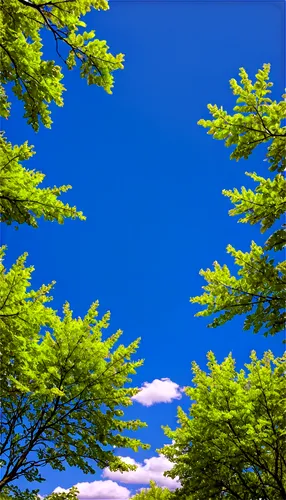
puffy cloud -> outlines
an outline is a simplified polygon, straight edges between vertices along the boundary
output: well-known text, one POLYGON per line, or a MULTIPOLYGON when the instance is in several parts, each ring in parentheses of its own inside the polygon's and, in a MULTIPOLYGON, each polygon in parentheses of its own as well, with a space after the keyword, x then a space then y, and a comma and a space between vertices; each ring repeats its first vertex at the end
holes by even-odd
MULTIPOLYGON (((107 499, 118 500, 128 500, 130 497, 130 491, 126 488, 117 484, 117 483, 111 480, 107 480, 103 481, 99 480, 100 481, 88 482, 83 482, 73 485, 79 490, 78 500, 94 500, 98 499, 103 500, 107 499)), ((54 491, 54 493, 60 493, 67 492, 70 490, 57 487, 54 491)))
POLYGON ((103 469, 103 477, 115 480, 125 484, 149 484, 151 479, 154 481, 160 486, 173 490, 181 486, 178 480, 163 476, 164 472, 172 468, 172 464, 167 458, 162 455, 157 456, 144 460, 144 464, 138 463, 133 459, 129 457, 119 457, 128 464, 136 465, 137 469, 134 471, 128 471, 122 472, 116 471, 112 471, 108 468, 103 469))
POLYGON ((151 406, 157 403, 169 403, 176 399, 181 399, 183 390, 180 386, 172 381, 168 378, 164 378, 160 379, 156 379, 151 382, 145 382, 137 395, 135 395, 132 399, 140 403, 145 406, 151 406))

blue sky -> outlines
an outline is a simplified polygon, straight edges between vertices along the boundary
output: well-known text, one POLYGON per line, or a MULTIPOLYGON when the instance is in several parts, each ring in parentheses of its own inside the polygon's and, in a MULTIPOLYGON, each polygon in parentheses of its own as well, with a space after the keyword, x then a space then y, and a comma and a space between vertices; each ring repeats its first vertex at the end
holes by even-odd
MULTIPOLYGON (((64 198, 87 215, 87 222, 67 222, 62 226, 43 222, 37 230, 22 226, 18 232, 2 226, 2 242, 8 245, 7 266, 20 254, 28 250, 30 263, 35 266, 33 287, 55 280, 54 306, 59 309, 66 300, 70 302, 75 315, 83 315, 94 300, 100 300, 100 312, 111 311, 111 333, 119 328, 124 330, 123 340, 126 344, 142 336, 139 354, 146 361, 133 382, 138 385, 167 377, 181 387, 191 383, 190 363, 195 360, 204 367, 206 352, 212 349, 221 361, 231 350, 240 368, 247 360, 252 348, 260 355, 270 347, 278 356, 283 350, 281 338, 266 338, 242 331, 242 318, 216 330, 206 328, 208 321, 194 317, 197 308, 189 303, 189 297, 200 294, 203 279, 198 275, 199 269, 211 266, 214 260, 232 265, 225 253, 227 243, 246 251, 252 239, 258 242, 264 241, 257 228, 237 224, 235 219, 228 217, 229 202, 221 193, 222 189, 252 184, 244 175, 245 170, 266 173, 262 150, 258 151, 246 162, 235 163, 229 160, 229 152, 219 141, 213 141, 197 123, 200 118, 208 116, 207 103, 216 103, 231 111, 235 101, 227 84, 244 66, 252 78, 265 61, 272 64, 271 78, 274 83, 274 98, 279 99, 285 87, 283 30, 285 3, 271 1, 209 2, 135 2, 111 1, 110 11, 89 15, 89 27, 95 27, 99 38, 107 39, 113 53, 122 52, 126 54, 125 70, 117 73, 113 96, 108 96, 100 89, 88 86, 74 71, 65 76, 65 108, 53 109, 53 128, 35 134, 22 120, 23 109, 19 103, 13 103, 12 118, 6 127, 8 139, 15 144, 27 140, 35 146, 37 154, 29 163, 29 168, 37 168, 47 175, 47 185, 71 184, 74 188, 64 198)), ((137 433, 143 441, 151 443, 151 450, 135 454, 124 452, 138 462, 157 456, 156 449, 167 442, 160 427, 163 423, 175 426, 177 401, 160 403, 147 407, 135 402, 127 417, 144 419, 150 427, 137 433)), ((86 476, 74 469, 61 473, 46 468, 47 482, 40 486, 43 495, 58 487, 67 488, 79 482, 101 480, 100 474, 86 476)), ((144 484, 121 484, 133 492, 144 484)), ((182 397, 180 404, 185 407, 189 402, 182 397)))

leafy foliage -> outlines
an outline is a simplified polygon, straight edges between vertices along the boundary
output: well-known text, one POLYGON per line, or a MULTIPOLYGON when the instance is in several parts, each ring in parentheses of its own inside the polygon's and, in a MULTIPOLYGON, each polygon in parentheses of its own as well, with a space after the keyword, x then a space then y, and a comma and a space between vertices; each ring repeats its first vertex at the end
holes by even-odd
POLYGON ((174 464, 173 468, 164 474, 171 477, 179 477, 182 488, 176 492, 176 497, 203 500, 207 498, 219 498, 251 500, 262 498, 266 500, 280 500, 286 497, 286 422, 285 405, 286 399, 285 368, 286 356, 276 359, 269 350, 260 361, 252 351, 250 363, 246 365, 247 370, 236 371, 234 360, 230 354, 220 365, 212 352, 208 353, 208 372, 201 370, 197 364, 193 362, 194 386, 186 389, 186 393, 192 402, 188 416, 180 407, 178 413, 179 427, 173 431, 168 427, 163 428, 166 434, 174 443, 166 446, 160 451, 174 464))
MULTIPOLYGON (((0 15, 0 51, 1 65, 0 88, 0 116, 7 119, 10 114, 10 104, 7 97, 7 88, 12 88, 16 97, 24 103, 25 113, 28 122, 35 130, 39 129, 40 120, 46 127, 51 127, 50 104, 63 105, 63 97, 62 68, 52 60, 45 59, 43 55, 43 38, 48 33, 54 43, 55 57, 70 70, 79 63, 81 76, 86 79, 89 85, 94 84, 102 87, 110 94, 113 86, 113 71, 123 67, 123 54, 110 55, 106 42, 96 39, 94 30, 85 31, 86 25, 82 18, 93 9, 100 10, 108 10, 107 0, 51 0, 44 2, 37 0, 10 0, 2 4, 0 15)), ((36 219, 42 216, 47 220, 55 220, 61 224, 66 217, 84 219, 84 215, 75 208, 61 202, 58 197, 71 187, 65 186, 43 189, 38 186, 45 178, 41 172, 27 170, 19 163, 32 155, 32 148, 25 144, 14 147, 0 136, 0 220, 9 224, 13 222, 20 224, 25 223, 37 227, 36 219)))
POLYGON ((150 488, 146 489, 142 489, 142 490, 132 497, 132 500, 170 500, 172 497, 172 493, 166 488, 158 487, 154 481, 150 481, 150 488))
POLYGON ((244 328, 247 330, 252 328, 255 334, 261 330, 267 335, 273 335, 284 330, 285 319, 286 281, 286 266, 285 262, 275 265, 274 260, 265 255, 263 248, 252 242, 250 252, 237 251, 229 244, 226 251, 234 257, 235 264, 239 265, 238 278, 232 276, 227 265, 221 266, 215 261, 213 271, 209 269, 199 271, 209 284, 203 287, 205 291, 203 295, 191 299, 191 303, 198 303, 208 306, 205 310, 198 312, 196 316, 207 316, 211 314, 222 313, 214 319, 210 326, 215 327, 222 325, 239 314, 245 314, 244 328))
MULTIPOLYGON (((33 490, 31 491, 26 489, 21 491, 17 486, 13 485, 14 486, 8 486, 3 488, 0 494, 0 500, 41 500, 41 498, 38 493, 38 490, 33 490)), ((71 499, 74 500, 78 500, 76 499, 71 499)))
POLYGON ((221 107, 209 104, 208 108, 213 117, 213 120, 201 120, 197 123, 205 128, 209 128, 209 132, 215 139, 224 140, 227 147, 234 146, 234 151, 229 158, 239 160, 242 158, 247 159, 256 147, 259 144, 271 142, 268 148, 266 157, 270 165, 270 170, 281 172, 286 169, 285 149, 286 131, 285 126, 281 126, 281 122, 286 119, 286 94, 282 96, 283 100, 279 102, 273 101, 268 96, 271 92, 270 88, 274 85, 269 81, 270 64, 264 64, 262 69, 260 69, 256 75, 256 80, 254 84, 249 78, 244 68, 240 68, 241 85, 239 85, 235 79, 230 80, 230 85, 234 95, 238 96, 234 110, 237 113, 230 115, 221 107))
POLYGON ((45 175, 39 172, 27 169, 20 163, 30 158, 34 153, 31 147, 26 143, 20 146, 13 146, 1 135, 0 140, 0 220, 10 225, 14 222, 21 224, 25 223, 37 228, 37 219, 43 216, 45 220, 56 221, 59 223, 64 223, 64 218, 69 217, 73 219, 77 218, 85 220, 82 212, 77 212, 76 207, 71 207, 58 199, 59 196, 69 190, 72 186, 65 186, 50 188, 40 188, 39 185, 43 182, 45 175))
MULTIPOLYGON (((30 490, 21 491, 15 485, 11 487, 4 487, 5 492, 0 493, 0 500, 40 500, 43 498, 38 495, 38 490, 28 491, 30 490)), ((73 487, 68 492, 58 493, 53 493, 47 496, 45 496, 45 500, 78 500, 78 490, 73 487)))
MULTIPOLYGON (((0 116, 4 118, 8 119, 10 111, 10 104, 8 101, 8 99, 5 91, 2 85, 0 83, 0 116)), ((1 77, 0 75, 0 79, 1 81, 1 77)))
POLYGON ((228 197, 235 206, 229 213, 231 215, 245 215, 238 222, 254 224, 260 222, 261 226, 261 232, 263 233, 273 225, 284 214, 286 207, 286 181, 282 174, 278 174, 273 180, 264 178, 254 173, 245 173, 259 184, 255 192, 242 186, 240 193, 237 189, 229 190, 223 190, 223 194, 228 197))
MULTIPOLYGON (((55 469, 63 471, 66 464, 79 467, 85 473, 94 472, 94 464, 120 471, 134 469, 114 455, 114 447, 137 449, 147 447, 138 440, 125 435, 125 431, 132 431, 145 426, 140 420, 125 421, 123 408, 130 405, 137 389, 128 387, 130 379, 142 362, 130 360, 138 347, 139 339, 127 346, 114 347, 121 335, 121 330, 105 339, 102 334, 109 324, 109 312, 98 320, 98 302, 92 305, 84 318, 74 318, 68 304, 64 305, 63 316, 47 305, 51 299, 49 295, 54 283, 35 290, 31 289, 32 267, 26 267, 27 254, 22 255, 8 272, 3 266, 4 250, 4 246, 0 250, 0 343, 1 363, 0 386, 1 409, 0 444, 1 466, 0 499, 39 500, 38 490, 20 490, 13 482, 21 477, 31 482, 43 481, 41 468, 48 464, 55 469)), ((85 31, 86 26, 82 18, 93 9, 108 10, 107 0, 10 0, 4 3, 0 12, 0 49, 1 65, 0 88, 0 117, 10 118, 10 103, 6 93, 12 88, 15 96, 23 102, 27 121, 37 132, 41 121, 47 128, 52 125, 50 104, 63 105, 62 69, 54 60, 46 59, 43 41, 48 34, 53 39, 56 58, 70 70, 79 63, 81 76, 87 80, 88 85, 95 84, 110 93, 113 86, 113 72, 123 67, 123 55, 112 56, 105 41, 97 40, 94 31, 85 31)), ((41 172, 27 169, 21 164, 35 153, 27 143, 14 147, 1 134, 0 139, 0 221, 9 224, 27 224, 36 228, 38 218, 62 223, 66 217, 85 219, 82 213, 58 199, 70 186, 39 188, 45 177, 41 172)), ((50 494, 46 500, 77 500, 77 490, 73 488, 67 493, 50 494)))
MULTIPOLYGON (((42 39, 45 33, 49 34, 55 46, 56 58, 69 69, 73 68, 79 63, 81 76, 86 79, 89 85, 94 84, 102 87, 110 94, 113 86, 113 72, 118 69, 123 68, 123 54, 114 56, 108 52, 109 48, 105 41, 96 39, 94 30, 85 31, 86 25, 82 18, 93 9, 100 10, 108 10, 108 4, 106 0, 51 0, 44 2, 40 0, 10 0, 2 4, 1 15, 0 45, 1 69, 1 82, 6 85, 11 84, 16 97, 23 102, 25 110, 25 117, 35 130, 39 129, 40 120, 47 128, 51 126, 51 120, 49 106, 51 102, 59 106, 63 106, 63 95, 64 87, 62 81, 63 76, 61 67, 53 60, 43 59, 43 43, 42 39)), ((1 116, 7 117, 9 111, 4 94, 1 93, 0 104, 1 116)))
POLYGON ((265 65, 257 72, 255 84, 252 83, 244 69, 240 70, 241 86, 233 78, 230 82, 234 94, 238 95, 237 104, 234 108, 235 113, 231 115, 218 106, 208 105, 214 120, 200 120, 199 124, 209 129, 209 133, 216 139, 225 140, 225 145, 235 147, 230 157, 238 160, 242 158, 247 159, 256 146, 265 142, 269 143, 266 157, 270 171, 278 171, 273 179, 267 179, 254 173, 245 173, 259 184, 254 191, 245 188, 229 190, 223 190, 223 194, 228 197, 235 207, 228 212, 232 216, 240 216, 239 223, 259 224, 263 234, 275 225, 275 230, 268 238, 263 248, 252 242, 250 252, 242 252, 228 245, 227 250, 234 258, 235 264, 239 266, 237 277, 232 275, 228 267, 215 261, 213 270, 201 270, 200 274, 205 278, 207 285, 203 287, 204 292, 199 296, 191 298, 191 302, 206 306, 204 310, 198 312, 196 316, 207 316, 215 314, 215 318, 209 326, 214 327, 220 326, 240 314, 246 315, 244 326, 246 330, 251 329, 256 333, 263 331, 264 335, 274 335, 285 330, 285 301, 286 269, 285 260, 277 263, 270 252, 284 251, 286 240, 285 225, 276 229, 285 212, 286 204, 286 182, 281 172, 286 166, 286 127, 281 125, 286 116, 286 102, 282 101, 278 103, 266 97, 272 84, 269 80, 270 65, 265 65))
POLYGON ((72 488, 67 492, 57 493, 53 493, 49 495, 44 499, 46 500, 78 500, 78 496, 77 495, 78 491, 76 488, 72 488))
POLYGON ((58 470, 65 470, 64 463, 81 468, 85 473, 94 472, 92 460, 100 467, 108 467, 112 470, 127 470, 132 469, 113 454, 113 446, 137 450, 142 444, 139 440, 125 436, 124 431, 135 430, 145 425, 138 420, 124 421, 122 408, 130 405, 132 396, 137 393, 137 389, 125 387, 142 362, 130 360, 138 347, 139 339, 127 347, 121 345, 114 347, 123 332, 119 331, 103 340, 103 332, 109 325, 109 312, 98 320, 98 302, 92 305, 84 318, 73 318, 69 305, 65 304, 63 318, 45 304, 51 300, 48 294, 53 284, 29 291, 32 268, 25 267, 25 254, 6 273, 2 263, 0 294, 0 326, 2 335, 0 340, 1 362, 1 442, 0 449, 2 472, 0 491, 17 478, 24 477, 29 481, 43 481, 39 469, 48 464, 58 470))

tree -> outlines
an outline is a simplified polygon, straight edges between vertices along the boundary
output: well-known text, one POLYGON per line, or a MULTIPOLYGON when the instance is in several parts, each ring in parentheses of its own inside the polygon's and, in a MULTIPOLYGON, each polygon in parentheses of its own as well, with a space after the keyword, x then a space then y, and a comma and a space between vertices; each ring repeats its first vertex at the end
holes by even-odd
POLYGON ((170 500, 173 496, 170 490, 157 486, 155 482, 154 481, 150 481, 150 488, 143 489, 132 497, 132 500, 170 500))
MULTIPOLYGON (((103 331, 109 326, 109 312, 98 320, 98 302, 93 303, 84 318, 74 318, 69 304, 65 304, 62 316, 48 305, 51 299, 49 295, 54 283, 35 291, 31 287, 32 267, 26 267, 26 253, 6 272, 3 263, 5 247, 1 247, 0 252, 0 341, 1 362, 0 387, 1 411, 0 427, 1 441, 0 447, 1 463, 0 499, 38 500, 38 490, 20 491, 13 481, 21 477, 31 482, 43 482, 41 468, 48 464, 55 469, 65 471, 65 464, 79 467, 85 473, 94 472, 94 464, 114 470, 129 470, 135 468, 121 461, 114 453, 114 447, 137 449, 148 447, 138 440, 125 435, 125 431, 132 431, 146 425, 138 420, 124 420, 123 408, 129 406, 137 390, 128 386, 130 379, 142 362, 130 360, 138 347, 139 339, 127 346, 114 347, 122 331, 103 339, 103 331)), ((105 0, 50 0, 46 2, 23 0, 10 0, 1 6, 0 51, 1 70, 0 83, 0 116, 9 119, 10 105, 6 90, 12 86, 15 96, 23 102, 28 123, 37 132, 41 121, 46 127, 51 127, 49 104, 63 105, 62 69, 52 60, 44 60, 42 50, 42 33, 50 34, 55 44, 56 56, 71 70, 79 61, 81 75, 88 83, 100 86, 110 93, 113 85, 113 71, 122 67, 123 55, 110 55, 106 42, 97 40, 94 31, 85 32, 82 17, 93 8, 106 10, 109 6, 105 0)), ((40 217, 62 223, 66 217, 84 219, 84 215, 58 198, 71 187, 39 188, 45 174, 27 168, 21 164, 33 155, 32 147, 26 143, 20 146, 11 145, 3 134, 0 138, 0 221, 9 224, 28 224, 35 228, 40 217)), ((72 488, 68 493, 48 496, 49 500, 76 500, 76 490, 72 488)))
POLYGON ((286 498, 286 425, 285 402, 286 398, 285 371, 286 355, 276 359, 269 350, 260 361, 253 350, 245 370, 236 371, 234 360, 230 354, 220 365, 212 352, 208 353, 208 371, 201 370, 197 364, 193 363, 193 386, 185 390, 192 403, 188 416, 180 407, 178 411, 178 428, 173 431, 168 427, 164 428, 166 435, 174 442, 160 450, 175 466, 165 474, 171 477, 179 477, 182 488, 176 492, 176 498, 187 498, 197 500, 220 498, 244 500, 281 500, 286 498))
POLYGON ((63 106, 63 93, 65 89, 62 82, 63 76, 61 67, 52 60, 43 58, 43 36, 49 35, 54 46, 55 56, 61 64, 71 70, 79 63, 81 76, 86 79, 89 85, 94 84, 102 87, 110 94, 113 86, 113 72, 118 69, 123 68, 123 54, 114 56, 108 52, 109 48, 105 41, 96 39, 94 30, 85 31, 86 25, 82 18, 92 9, 101 10, 108 10, 108 2, 104 0, 10 0, 1 5, 0 55, 1 59, 1 82, 0 107, 3 117, 8 117, 10 108, 3 85, 11 84, 15 96, 23 102, 25 110, 25 117, 35 130, 39 129, 40 120, 46 127, 51 127, 49 104, 54 103, 59 106, 63 106))
POLYGON ((241 223, 260 224, 262 234, 275 226, 275 230, 268 238, 263 248, 252 241, 250 252, 243 252, 235 249, 230 244, 226 251, 231 254, 239 269, 235 277, 226 265, 221 266, 218 262, 214 262, 214 269, 201 270, 201 274, 207 282, 202 295, 191 298, 191 302, 206 306, 204 310, 198 312, 197 316, 217 315, 209 326, 216 327, 225 323, 241 313, 246 316, 244 326, 245 330, 252 329, 256 333, 261 331, 266 335, 274 335, 285 330, 286 270, 285 260, 281 262, 277 261, 277 252, 281 252, 283 259, 286 240, 285 225, 277 228, 286 209, 286 182, 282 173, 286 167, 286 127, 281 125, 286 116, 286 94, 281 97, 285 99, 280 102, 273 101, 268 97, 272 84, 269 80, 270 65, 265 65, 257 73, 254 85, 244 69, 240 69, 241 86, 233 78, 230 82, 234 95, 238 96, 233 116, 215 105, 207 106, 214 120, 200 120, 199 124, 209 129, 209 133, 216 139, 225 141, 226 146, 234 148, 230 159, 247 159, 257 145, 268 144, 266 156, 270 172, 277 172, 273 179, 266 179, 254 173, 245 173, 259 184, 254 191, 245 188, 222 191, 229 198, 235 207, 229 212, 231 216, 239 215, 241 223))
POLYGON ((130 360, 138 347, 139 339, 127 347, 120 345, 115 349, 115 345, 121 336, 121 330, 103 340, 103 332, 109 325, 109 312, 98 320, 98 302, 92 305, 84 318, 73 318, 69 305, 65 303, 63 318, 45 304, 52 299, 47 296, 53 285, 29 291, 32 268, 26 268, 24 254, 6 274, 3 264, 1 271, 1 298, 0 311, 1 337, 0 341, 1 353, 1 442, 0 446, 1 468, 0 490, 22 476, 29 481, 43 481, 39 468, 48 464, 58 470, 65 470, 64 463, 81 468, 84 473, 95 473, 91 461, 103 468, 108 466, 111 470, 130 470, 129 466, 114 455, 113 447, 137 449, 140 445, 146 448, 139 440, 124 436, 124 430, 135 430, 146 425, 138 420, 125 422, 123 409, 132 403, 131 399, 138 391, 125 385, 143 362, 130 360))
MULTIPOLYGON (((10 0, 1 4, 0 21, 0 63, 1 67, 0 80, 0 117, 9 119, 11 106, 5 90, 12 87, 15 96, 24 103, 25 117, 34 130, 38 131, 41 121, 44 126, 50 128, 52 123, 49 106, 52 102, 59 106, 63 106, 63 93, 65 89, 62 82, 63 76, 62 68, 54 60, 46 59, 43 55, 43 38, 46 46, 49 37, 54 45, 54 55, 58 62, 71 71, 79 63, 81 77, 85 78, 89 85, 95 84, 110 93, 113 86, 113 71, 123 68, 123 54, 114 55, 110 54, 106 42, 97 39, 93 30, 87 31, 83 18, 91 9, 104 10, 109 9, 107 0, 50 0, 45 2, 37 0, 10 0)), ((20 163, 33 155, 32 148, 26 143, 20 146, 13 146, 5 139, 4 135, 0 135, 0 220, 10 224, 14 221, 18 224, 27 223, 36 227, 36 220, 42 216, 47 220, 56 220, 62 224, 65 217, 85 219, 83 214, 72 207, 61 202, 58 197, 71 187, 67 186, 41 189, 39 185, 45 176, 40 172, 27 169, 20 163)))
MULTIPOLYGON (((193 387, 186 388, 186 393, 192 402, 188 416, 182 409, 178 409, 178 428, 174 430, 164 427, 165 433, 173 442, 160 450, 175 466, 165 475, 179 478, 182 488, 176 492, 176 497, 198 500, 221 498, 244 500, 281 500, 286 498, 286 421, 285 404, 286 398, 285 369, 286 355, 275 359, 273 354, 268 350, 260 361, 253 350, 245 370, 236 371, 235 362, 231 353, 220 365, 212 352, 208 353, 208 371, 202 371, 197 364, 193 363, 193 387)), ((277 263, 276 254, 285 247, 285 230, 277 225, 285 209, 285 180, 281 173, 285 168, 286 129, 280 125, 286 113, 286 102, 275 103, 266 97, 272 84, 268 82, 270 66, 265 64, 263 70, 259 70, 253 85, 244 69, 240 70, 241 86, 231 79, 232 92, 238 97, 234 115, 230 116, 220 107, 208 105, 214 120, 200 120, 199 124, 210 129, 209 133, 217 139, 225 139, 227 146, 235 146, 230 158, 237 160, 248 157, 258 144, 269 142, 266 157, 270 170, 278 172, 273 179, 265 179, 255 173, 248 174, 258 185, 255 192, 246 188, 224 191, 234 205, 229 215, 240 215, 240 222, 253 224, 260 223, 262 233, 276 226, 263 248, 252 242, 250 253, 238 251, 229 244, 228 251, 240 267, 237 277, 233 276, 228 267, 214 263, 214 270, 200 271, 207 283, 201 296, 193 298, 191 302, 207 306, 198 316, 217 315, 210 326, 216 327, 232 319, 238 314, 246 314, 244 329, 253 328, 254 332, 263 331, 265 335, 279 333, 285 326, 285 262, 277 263)))

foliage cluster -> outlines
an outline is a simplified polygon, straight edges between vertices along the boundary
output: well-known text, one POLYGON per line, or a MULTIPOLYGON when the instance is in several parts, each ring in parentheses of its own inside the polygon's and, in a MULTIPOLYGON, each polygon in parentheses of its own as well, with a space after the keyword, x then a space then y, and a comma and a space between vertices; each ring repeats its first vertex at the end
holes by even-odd
MULTIPOLYGON (((26 266, 27 254, 21 255, 8 271, 4 266, 5 246, 0 251, 0 325, 1 379, 0 389, 1 407, 1 465, 0 494, 3 499, 35 500, 38 496, 36 490, 20 491, 14 482, 21 477, 31 482, 43 482, 42 469, 47 464, 58 470, 65 470, 66 464, 79 467, 85 473, 94 472, 94 464, 102 468, 108 465, 111 470, 129 470, 133 468, 120 460, 114 453, 114 447, 137 449, 147 447, 135 438, 127 437, 125 431, 135 430, 146 424, 138 420, 125 421, 123 409, 131 404, 137 389, 127 387, 142 361, 132 361, 139 344, 139 338, 128 346, 117 344, 122 334, 120 330, 108 336, 105 332, 109 325, 110 313, 98 318, 98 302, 93 303, 84 318, 74 318, 67 302, 61 315, 50 306, 51 292, 54 282, 34 290, 31 283, 32 266, 26 266)), ((63 105, 63 69, 54 61, 45 57, 46 36, 50 36, 53 41, 57 60, 69 70, 79 65, 81 75, 89 85, 94 84, 111 93, 114 71, 123 67, 123 54, 112 56, 105 41, 97 39, 93 30, 87 32, 84 16, 92 10, 108 10, 107 0, 51 0, 44 2, 37 0, 10 0, 1 4, 0 21, 1 78, 0 83, 0 117, 10 119, 11 104, 8 96, 11 91, 23 103, 25 119, 36 132, 42 124, 50 129, 52 123, 50 104, 63 105)), ((62 224, 66 218, 85 220, 83 213, 61 201, 61 195, 70 189, 70 185, 58 187, 40 187, 46 175, 39 171, 28 169, 25 163, 34 155, 33 147, 26 142, 20 146, 11 144, 2 131, 0 138, 0 221, 18 228, 24 223, 36 228, 40 218, 62 224)), ((72 490, 67 494, 51 495, 49 500, 75 500, 76 492, 72 490)))
MULTIPOLYGON (((286 409, 285 356, 276 359, 269 350, 260 361, 253 350, 247 371, 236 372, 234 359, 230 355, 219 365, 213 353, 208 353, 208 372, 203 371, 193 362, 193 386, 185 390, 191 401, 189 415, 178 408, 178 429, 164 428, 166 434, 174 442, 160 450, 175 466, 165 474, 171 477, 178 476, 182 486, 175 496, 197 500, 222 497, 231 499, 252 500, 256 499, 273 500, 286 498, 286 409)), ((224 140, 227 147, 232 147, 231 160, 247 159, 258 145, 267 144, 266 159, 270 171, 275 173, 274 178, 265 178, 254 173, 245 172, 257 185, 255 191, 245 188, 222 191, 235 206, 229 212, 229 216, 240 216, 239 223, 260 224, 261 233, 269 233, 263 247, 252 241, 249 252, 243 252, 228 244, 227 251, 234 259, 234 264, 239 267, 235 276, 228 266, 214 262, 213 270, 202 270, 201 274, 207 283, 203 288, 204 292, 199 296, 191 298, 191 302, 206 306, 196 316, 214 316, 210 327, 219 327, 239 315, 244 315, 244 329, 269 335, 283 334, 285 330, 286 271, 285 254, 286 235, 282 217, 286 206, 286 183, 283 173, 286 166, 286 94, 278 104, 269 97, 272 84, 269 80, 270 65, 266 64, 258 71, 254 84, 249 78, 244 68, 240 70, 240 85, 233 78, 230 82, 233 93, 238 98, 232 115, 215 105, 207 106, 213 119, 198 121, 215 139, 224 140)))

